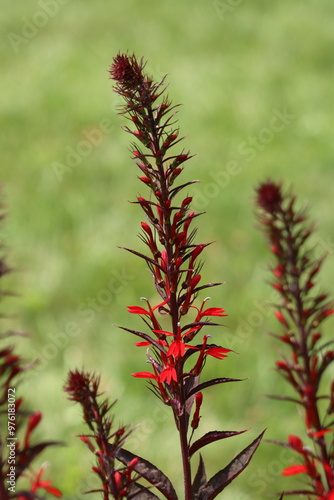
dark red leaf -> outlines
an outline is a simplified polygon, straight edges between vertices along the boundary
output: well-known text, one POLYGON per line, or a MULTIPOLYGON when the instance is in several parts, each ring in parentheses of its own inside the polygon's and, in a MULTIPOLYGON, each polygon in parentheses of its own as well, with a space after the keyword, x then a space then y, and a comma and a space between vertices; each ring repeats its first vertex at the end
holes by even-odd
POLYGON ((155 487, 169 500, 178 500, 178 498, 174 488, 172 484, 168 478, 165 474, 150 462, 128 451, 123 448, 119 449, 113 449, 117 459, 125 465, 128 465, 134 458, 138 458, 138 462, 133 468, 137 473, 155 487))
POLYGON ((212 500, 242 472, 246 468, 259 445, 265 431, 263 431, 256 439, 232 460, 229 465, 214 475, 206 484, 202 489, 198 499, 201 500, 212 500))
POLYGON ((146 334, 143 332, 138 331, 119 326, 118 328, 122 329, 142 338, 149 342, 152 345, 161 351, 164 352, 162 345, 161 345, 147 334, 146 334))
POLYGON ((150 263, 155 266, 159 268, 161 271, 165 272, 161 266, 155 261, 149 257, 141 253, 131 249, 129 249, 125 247, 119 247, 117 248, 123 249, 143 259, 148 263, 150 263))
POLYGON ((194 388, 188 393, 186 397, 188 398, 192 396, 196 393, 203 390, 204 389, 211 386, 221 384, 221 383, 234 382, 248 380, 246 379, 241 379, 221 378, 216 378, 218 379, 213 379, 209 381, 200 384, 194 388))
POLYGON ((135 499, 136 500, 160 500, 158 496, 157 496, 153 493, 147 488, 140 484, 135 482, 132 486, 129 493, 125 497, 129 500, 135 499))
POLYGON ((192 486, 192 492, 194 500, 196 500, 198 497, 201 490, 206 483, 207 481, 206 477, 206 473, 203 459, 202 458, 201 454, 200 453, 199 459, 199 463, 198 467, 192 486))
POLYGON ((201 448, 215 441, 227 438, 244 433, 247 430, 242 430, 244 431, 210 431, 193 443, 189 450, 189 455, 190 457, 197 451, 201 448))

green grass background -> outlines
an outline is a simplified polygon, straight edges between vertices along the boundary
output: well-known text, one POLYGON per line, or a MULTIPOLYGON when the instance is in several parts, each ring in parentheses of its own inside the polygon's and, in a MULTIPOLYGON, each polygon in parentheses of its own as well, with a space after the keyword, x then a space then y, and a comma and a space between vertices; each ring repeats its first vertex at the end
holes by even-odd
MULTIPOLYGON (((4 2, 0 21, 2 70, 0 104, 3 195, 8 216, 3 232, 15 272, 6 283, 21 296, 6 302, 5 310, 18 315, 9 324, 32 333, 30 339, 20 341, 19 348, 28 359, 40 357, 40 365, 21 386, 32 409, 42 409, 44 417, 38 437, 64 440, 67 447, 46 451, 43 458, 51 463, 49 473, 67 500, 85 498, 82 492, 97 485, 89 471, 91 457, 75 435, 83 431, 79 409, 67 401, 61 389, 68 370, 81 367, 101 373, 104 389, 112 399, 118 398, 117 419, 124 423, 139 424, 128 446, 163 468, 182 491, 178 446, 170 415, 145 387, 144 381, 135 380, 128 374, 145 369, 145 353, 132 345, 135 340, 113 325, 140 326, 139 318, 126 314, 126 306, 139 304, 141 295, 155 300, 154 288, 143 263, 116 247, 142 248, 137 235, 142 216, 138 207, 127 202, 143 192, 128 150, 129 136, 120 129, 125 120, 116 115, 120 100, 113 93, 107 70, 117 52, 127 50, 148 59, 148 72, 158 79, 168 72, 169 93, 174 103, 182 103, 179 113, 181 132, 187 136, 183 145, 195 154, 182 178, 202 180, 192 191, 195 207, 206 212, 199 221, 199 242, 216 241, 206 250, 204 276, 207 281, 228 281, 226 285, 212 291, 212 306, 223 306, 229 315, 214 340, 238 351, 226 360, 209 362, 204 376, 251 377, 246 382, 207 390, 203 411, 202 432, 213 429, 236 430, 251 428, 245 435, 213 445, 204 452, 212 475, 267 426, 267 438, 284 440, 289 433, 298 432, 301 421, 295 408, 265 399, 263 394, 288 391, 273 368, 279 346, 264 332, 277 326, 266 303, 273 293, 265 282, 270 256, 256 227, 253 211, 254 186, 270 176, 293 187, 298 197, 312 208, 312 218, 318 222, 317 252, 326 251, 330 254, 322 276, 322 287, 331 288, 334 279, 333 176, 333 24, 334 6, 331 0, 235 1, 133 1, 26 0, 22 2, 4 2), (101 123, 109 125, 96 145, 79 150, 88 130, 101 129, 101 123), (266 132, 277 110, 294 116, 279 132, 266 132), (79 156, 73 164, 67 154, 75 150, 79 156), (59 164, 66 168, 60 176, 59 164)), ((280 478, 280 470, 291 463, 278 447, 264 442, 246 471, 221 496, 227 500, 255 500, 294 485, 292 480, 280 478)))

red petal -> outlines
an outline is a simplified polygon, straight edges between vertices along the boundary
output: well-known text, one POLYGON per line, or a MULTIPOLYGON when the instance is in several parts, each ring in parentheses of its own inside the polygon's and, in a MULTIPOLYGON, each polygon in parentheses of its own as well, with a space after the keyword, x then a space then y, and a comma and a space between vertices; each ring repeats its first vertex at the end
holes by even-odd
POLYGON ((127 308, 129 313, 138 314, 149 315, 149 312, 143 308, 138 306, 128 306, 127 308))
POLYGON ((151 343, 147 341, 142 341, 144 342, 138 342, 133 345, 135 345, 140 347, 145 346, 150 346, 151 344, 151 343))
POLYGON ((228 356, 225 353, 231 352, 231 350, 219 347, 211 347, 213 348, 209 348, 206 352, 206 354, 210 355, 218 359, 222 359, 228 356))
POLYGON ((159 378, 161 383, 162 382, 166 381, 169 385, 172 379, 173 380, 176 382, 177 382, 177 376, 175 368, 169 367, 162 371, 159 378))
POLYGON ((153 374, 149 372, 136 372, 138 373, 134 373, 130 374, 134 377, 139 378, 146 378, 157 379, 156 375, 153 374))
POLYGON ((288 476, 303 473, 307 472, 307 466, 305 465, 295 465, 288 467, 283 470, 282 473, 283 476, 288 476))
POLYGON ((323 429, 316 432, 311 432, 310 435, 312 437, 317 437, 315 438, 321 437, 330 432, 334 432, 334 429, 332 428, 328 428, 330 429, 323 429))
POLYGON ((172 333, 167 331, 159 330, 152 330, 154 333, 161 334, 168 336, 176 336, 172 333))
POLYGON ((226 311, 224 309, 220 308, 216 308, 212 307, 214 308, 209 308, 205 310, 201 313, 201 316, 229 316, 226 314, 222 314, 226 311))
POLYGON ((58 498, 60 498, 62 497, 62 493, 56 488, 52 486, 44 486, 44 489, 48 492, 54 496, 58 498))

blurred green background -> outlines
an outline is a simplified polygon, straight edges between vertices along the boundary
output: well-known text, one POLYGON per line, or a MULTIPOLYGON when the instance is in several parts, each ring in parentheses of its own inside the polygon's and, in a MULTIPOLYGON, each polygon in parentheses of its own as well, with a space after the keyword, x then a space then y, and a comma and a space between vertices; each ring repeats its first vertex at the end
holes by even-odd
MULTIPOLYGON (((130 372, 145 370, 145 352, 133 346, 134 339, 113 325, 140 326, 139 318, 126 314, 126 305, 138 305, 141 295, 155 300, 154 287, 142 261, 116 247, 142 248, 137 235, 142 216, 138 206, 128 203, 143 191, 129 153, 129 136, 120 129, 125 120, 116 115, 120 100, 114 93, 106 70, 119 50, 146 57, 148 72, 159 80, 168 72, 169 93, 174 103, 182 103, 179 113, 181 132, 187 136, 183 146, 195 154, 182 178, 202 180, 192 191, 195 209, 207 212, 199 220, 199 242, 216 241, 206 250, 204 276, 207 281, 228 281, 226 285, 212 291, 212 306, 223 306, 230 315, 214 340, 239 352, 223 361, 214 360, 206 367, 206 376, 251 377, 248 381, 207 390, 201 431, 216 429, 232 430, 251 429, 243 436, 212 445, 205 454, 211 474, 221 468, 266 426, 268 439, 285 439, 289 433, 297 432, 300 421, 295 408, 264 398, 264 394, 288 391, 273 368, 279 346, 264 332, 277 327, 267 302, 274 297, 266 281, 270 255, 255 224, 253 209, 254 186, 269 177, 284 181, 312 210, 311 217, 319 223, 314 243, 318 243, 317 251, 330 253, 322 277, 323 288, 331 288, 334 279, 333 176, 334 145, 332 136, 334 105, 333 81, 334 7, 332 0, 310 1, 223 0, 219 1, 133 1, 26 0, 22 2, 3 2, 0 22, 2 71, 0 105, 3 196, 8 215, 3 231, 12 265, 16 270, 6 282, 20 297, 6 302, 6 310, 16 315, 9 325, 31 332, 31 339, 21 341, 18 346, 28 359, 39 358, 40 363, 21 387, 31 407, 43 411, 44 419, 39 432, 40 438, 65 440, 67 447, 46 451, 43 458, 50 462, 49 474, 68 500, 85 498, 82 492, 97 485, 89 471, 91 456, 75 436, 84 430, 79 409, 67 401, 61 389, 69 369, 84 367, 102 374, 103 387, 112 399, 118 398, 117 420, 138 425, 128 447, 156 463, 173 478, 182 492, 177 439, 169 413, 146 388, 144 381, 132 379, 130 372)), ((221 495, 227 500, 255 500, 293 485, 293 480, 280 478, 280 469, 292 463, 279 447, 264 442, 246 471, 221 495)))

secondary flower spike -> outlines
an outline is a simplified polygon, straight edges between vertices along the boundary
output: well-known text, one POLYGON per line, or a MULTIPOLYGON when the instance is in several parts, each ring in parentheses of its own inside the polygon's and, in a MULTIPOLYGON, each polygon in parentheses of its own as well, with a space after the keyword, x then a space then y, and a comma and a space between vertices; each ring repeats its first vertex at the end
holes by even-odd
MULTIPOLYGON (((307 244, 314 228, 308 223, 305 211, 296 209, 296 199, 290 193, 284 192, 280 184, 268 179, 256 189, 256 201, 258 209, 258 217, 273 255, 275 262, 271 269, 273 277, 272 286, 278 292, 279 300, 274 313, 280 324, 281 334, 276 336, 289 350, 276 364, 277 371, 292 387, 295 393, 294 398, 286 396, 278 396, 279 401, 288 400, 298 404, 298 421, 303 410, 305 427, 305 440, 295 435, 289 436, 288 443, 278 443, 298 454, 298 463, 283 469, 282 476, 300 475, 307 481, 307 490, 302 491, 306 496, 323 500, 332 499, 334 492, 334 456, 332 435, 333 429, 333 383, 328 395, 325 395, 326 384, 323 374, 327 375, 329 366, 334 362, 333 342, 322 340, 323 335, 321 331, 323 321, 333 314, 333 304, 324 293, 316 292, 315 281, 325 257, 315 258, 307 244), (306 438, 312 441, 304 445, 306 438)), ((285 492, 288 496, 296 492, 296 490, 285 492)))

